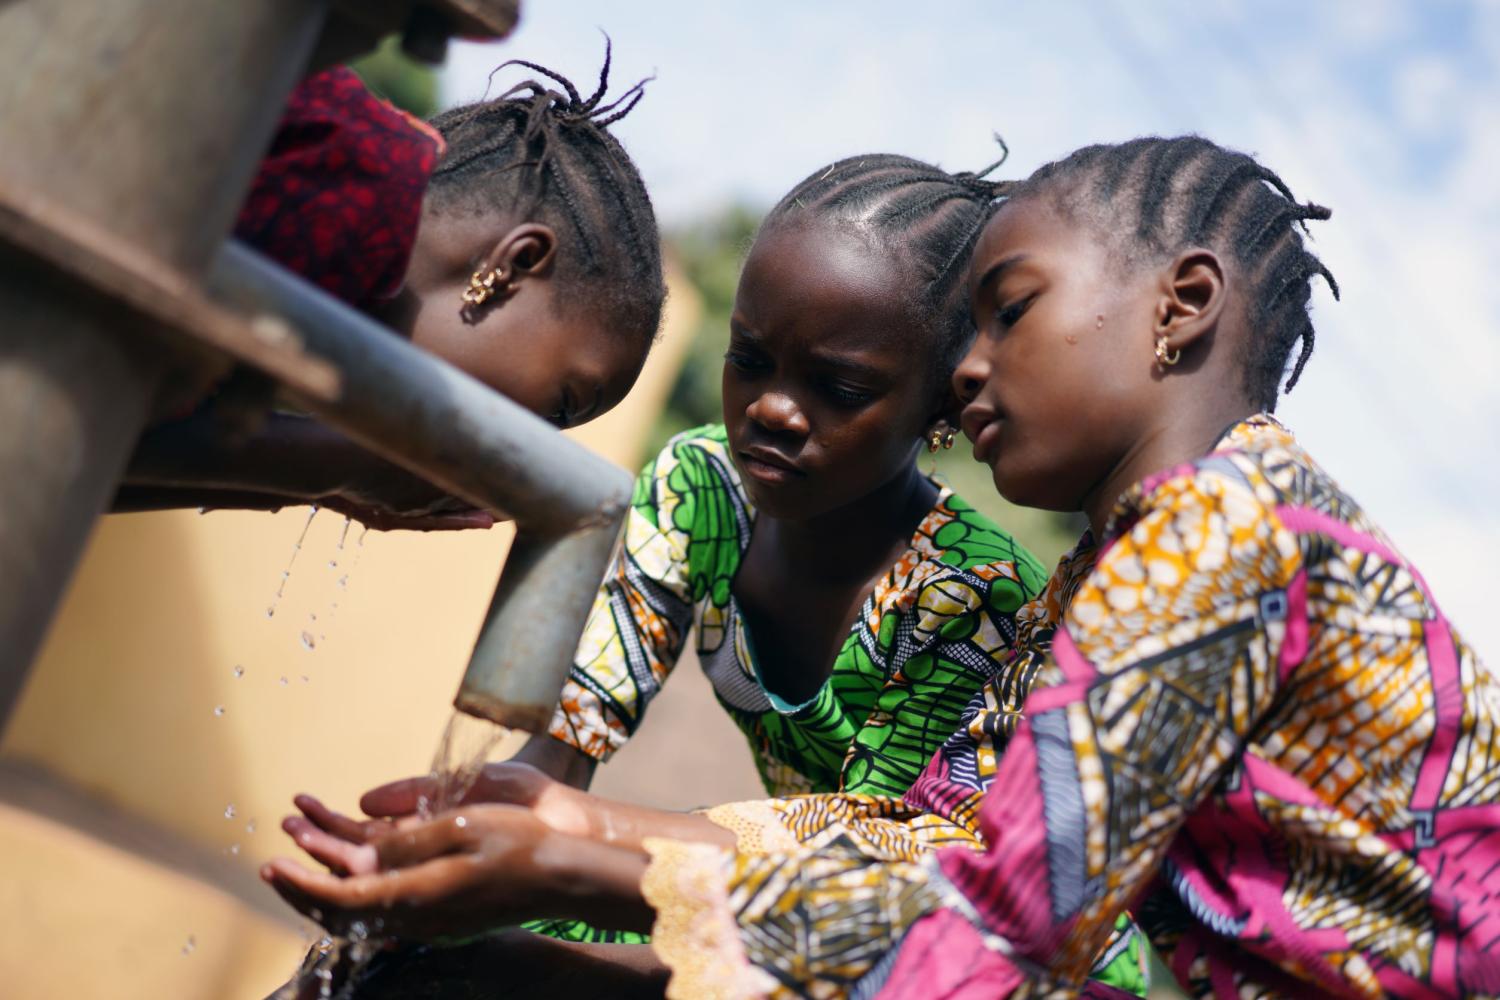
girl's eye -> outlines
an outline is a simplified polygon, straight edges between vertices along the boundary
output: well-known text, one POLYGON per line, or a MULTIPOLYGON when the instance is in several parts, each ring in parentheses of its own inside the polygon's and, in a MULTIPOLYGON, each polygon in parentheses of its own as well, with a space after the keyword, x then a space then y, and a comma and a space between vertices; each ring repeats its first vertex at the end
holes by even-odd
POLYGON ((873 394, 865 390, 836 382, 831 382, 826 385, 825 390, 829 396, 838 404, 851 407, 860 406, 867 403, 873 398, 873 394))
POLYGON ((741 351, 732 349, 724 354, 724 361, 737 370, 749 373, 763 371, 768 367, 767 363, 762 359, 741 351))
POLYGON ((571 423, 572 406, 568 394, 565 390, 563 396, 556 409, 547 418, 549 422, 560 429, 566 429, 571 423))
POLYGON ((1034 296, 1029 296, 1001 308, 996 312, 996 317, 1002 326, 1009 328, 1016 324, 1034 301, 1034 296))

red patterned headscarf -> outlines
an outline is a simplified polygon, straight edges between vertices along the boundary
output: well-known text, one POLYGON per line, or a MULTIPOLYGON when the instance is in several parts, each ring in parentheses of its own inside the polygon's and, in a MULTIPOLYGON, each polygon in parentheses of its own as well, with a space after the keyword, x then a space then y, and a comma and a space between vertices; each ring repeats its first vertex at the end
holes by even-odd
POLYGON ((293 91, 275 136, 236 223, 235 235, 355 308, 366 308, 400 290, 417 234, 425 189, 445 145, 440 135, 429 126, 371 94, 354 72, 341 66, 307 78, 293 91))

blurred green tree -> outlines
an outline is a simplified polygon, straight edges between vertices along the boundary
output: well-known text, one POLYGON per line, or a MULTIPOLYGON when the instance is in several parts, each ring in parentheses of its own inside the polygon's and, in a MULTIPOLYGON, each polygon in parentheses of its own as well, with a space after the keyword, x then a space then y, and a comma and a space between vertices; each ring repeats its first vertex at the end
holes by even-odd
POLYGON ((362 79, 369 89, 398 107, 418 117, 426 118, 437 110, 438 85, 436 73, 431 67, 413 60, 402 51, 399 36, 393 35, 383 40, 375 50, 353 61, 349 65, 362 79))
MULTIPOLYGON (((729 323, 741 267, 763 214, 741 204, 670 231, 666 237, 668 251, 703 301, 701 318, 682 371, 655 426, 648 454, 654 455, 672 435, 690 427, 722 420, 721 370, 729 338, 729 323)), ((1018 507, 1002 499, 995 490, 987 467, 973 461, 967 442, 961 438, 952 450, 931 457, 924 451, 919 461, 924 469, 934 468, 959 494, 1014 535, 1049 567, 1076 541, 1084 524, 1083 518, 1018 507)))

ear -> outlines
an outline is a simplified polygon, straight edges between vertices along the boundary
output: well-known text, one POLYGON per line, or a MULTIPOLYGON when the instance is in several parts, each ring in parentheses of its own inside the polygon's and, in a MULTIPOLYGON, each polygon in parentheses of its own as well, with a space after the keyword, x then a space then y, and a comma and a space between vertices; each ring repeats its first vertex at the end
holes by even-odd
POLYGON ((1191 346, 1215 328, 1224 310, 1227 299, 1225 272, 1222 263, 1214 252, 1205 248, 1197 247, 1184 251, 1163 270, 1154 334, 1158 340, 1165 339, 1167 351, 1181 351, 1191 346))
POLYGON ((955 390, 952 379, 943 379, 936 391, 936 397, 923 433, 928 434, 936 425, 943 424, 956 431, 960 428, 960 418, 964 405, 955 390))
POLYGON ((544 278, 548 276, 555 261, 558 241, 554 230, 545 224, 528 222, 514 227, 505 234, 485 257, 480 270, 494 270, 506 275, 512 285, 526 278, 544 278))

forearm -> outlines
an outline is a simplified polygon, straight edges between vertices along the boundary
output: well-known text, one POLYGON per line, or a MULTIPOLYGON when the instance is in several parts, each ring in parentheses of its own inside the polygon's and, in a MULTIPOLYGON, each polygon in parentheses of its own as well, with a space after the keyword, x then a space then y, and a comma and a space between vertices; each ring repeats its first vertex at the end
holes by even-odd
POLYGON ((641 890, 641 881, 648 865, 645 854, 607 845, 590 838, 552 835, 537 848, 535 862, 545 874, 548 887, 539 917, 582 919, 596 926, 647 933, 651 931, 654 915, 641 890))
POLYGON ((702 814, 667 811, 616 801, 591 797, 588 812, 589 836, 600 843, 620 849, 643 853, 645 838, 659 838, 690 843, 699 843, 731 849, 736 846, 735 834, 715 823, 702 814))
POLYGON ((128 513, 193 508, 271 511, 307 503, 306 499, 252 491, 219 489, 204 487, 166 487, 125 485, 119 488, 110 509, 114 513, 128 513))
POLYGON ((589 788, 597 764, 596 760, 571 746, 544 733, 540 733, 532 736, 524 746, 510 759, 515 762, 530 765, 554 780, 575 789, 585 791, 589 788))
POLYGON ((135 486, 225 490, 240 493, 267 494, 308 501, 337 492, 353 479, 358 469, 380 461, 340 434, 308 418, 283 415, 271 416, 261 431, 242 441, 227 441, 209 415, 199 414, 150 429, 140 440, 126 473, 125 484, 135 486))

